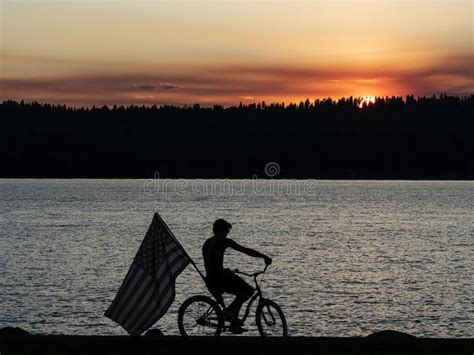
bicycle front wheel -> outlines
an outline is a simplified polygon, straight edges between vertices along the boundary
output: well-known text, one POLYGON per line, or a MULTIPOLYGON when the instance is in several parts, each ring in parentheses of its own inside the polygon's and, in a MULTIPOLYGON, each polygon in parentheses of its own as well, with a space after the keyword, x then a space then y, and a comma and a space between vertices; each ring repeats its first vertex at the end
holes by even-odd
POLYGON ((218 304, 210 298, 205 296, 194 296, 187 299, 180 307, 178 313, 178 324, 181 335, 188 340, 192 340, 193 337, 206 337, 205 340, 216 340, 219 336, 222 330, 224 323, 222 313, 218 304))
POLYGON ((264 299, 259 303, 256 312, 256 322, 260 336, 264 338, 287 338, 287 323, 283 312, 279 306, 274 302, 270 300, 264 299))

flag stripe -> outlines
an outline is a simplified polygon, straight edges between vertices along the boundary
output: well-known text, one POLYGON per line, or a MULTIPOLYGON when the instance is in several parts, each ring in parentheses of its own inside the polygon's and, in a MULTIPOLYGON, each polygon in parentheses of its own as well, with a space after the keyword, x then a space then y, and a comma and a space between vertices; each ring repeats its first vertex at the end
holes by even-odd
MULTIPOLYGON (((161 275, 156 275, 160 277, 154 281, 155 288, 159 293, 163 288, 170 287, 171 280, 169 272, 162 272, 161 275)), ((142 309, 147 309, 148 307, 148 303, 147 301, 146 306, 142 302, 146 302, 149 298, 150 295, 147 291, 147 294, 142 297, 142 301, 138 304, 135 305, 135 308, 142 309)), ((125 326, 126 326, 130 325, 130 321, 131 322, 137 318, 140 318, 142 315, 139 313, 133 315, 133 317, 130 317, 126 323, 125 321, 125 326)), ((172 262, 173 264, 177 263, 180 259, 175 258, 172 262)))
MULTIPOLYGON (((129 300, 128 298, 126 304, 129 305, 137 295, 138 289, 137 290, 138 284, 134 289, 132 295, 131 293, 129 300)), ((163 273, 166 267, 166 263, 163 263, 158 271, 158 273, 163 273)), ((120 308, 120 313, 122 313, 122 314, 126 312, 126 307, 125 303, 121 309, 120 308)), ((141 278, 140 283, 143 283, 143 279, 142 280, 141 278)))
POLYGON ((140 319, 136 324, 135 328, 130 330, 134 330, 138 333, 142 328, 146 328, 149 323, 153 324, 164 314, 170 305, 169 301, 172 295, 173 299, 175 291, 173 287, 167 287, 159 296, 165 293, 164 297, 161 297, 162 301, 153 306, 150 311, 142 317, 140 319))
POLYGON ((118 293, 124 292, 124 291, 127 287, 127 283, 132 279, 133 279, 132 275, 134 275, 137 270, 134 264, 132 264, 126 276, 119 289, 118 293))
POLYGON ((117 305, 121 302, 118 302, 119 298, 119 296, 123 295, 127 290, 129 286, 129 282, 131 282, 135 277, 137 270, 137 268, 132 264, 129 271, 126 276, 120 287, 116 297, 106 312, 106 315, 110 317, 110 315, 114 313, 117 307, 117 305))
POLYGON ((175 275, 175 278, 187 267, 190 262, 189 259, 182 259, 181 258, 180 263, 176 269, 177 270, 173 270, 173 275, 175 275))
POLYGON ((150 301, 144 308, 145 312, 144 312, 134 319, 135 322, 133 322, 134 326, 129 330, 133 331, 133 329, 140 326, 144 323, 146 324, 149 322, 150 318, 154 316, 156 311, 157 306, 159 307, 163 306, 163 294, 170 290, 173 290, 172 284, 172 280, 169 274, 163 281, 162 285, 158 288, 154 290, 154 299, 160 299, 160 301, 153 306, 153 301, 150 301))
POLYGON ((138 287, 133 293, 131 297, 128 301, 126 306, 117 319, 121 322, 125 322, 123 321, 128 318, 129 314, 135 309, 135 303, 139 300, 142 295, 142 294, 146 288, 151 286, 153 283, 152 277, 149 275, 145 275, 145 279, 142 281, 138 287))
MULTIPOLYGON (((163 305, 157 304, 153 307, 152 307, 152 311, 150 313, 155 316, 153 316, 153 323, 157 321, 164 313, 165 312, 161 313, 163 311, 160 309, 163 305)), ((172 274, 177 273, 178 273, 182 270, 189 264, 189 259, 184 259, 186 260, 180 260, 180 262, 176 264, 172 271, 172 274)), ((143 322, 143 316, 139 321, 140 326, 143 322)), ((166 310, 169 306, 170 305, 165 305, 164 309, 166 310)), ((172 291, 174 291, 174 288, 171 288, 172 291)), ((151 306, 153 306, 152 302, 151 306)))
POLYGON ((165 247, 165 253, 167 253, 174 249, 179 250, 181 250, 181 247, 179 245, 172 243, 174 244, 170 244, 165 247))
POLYGON ((137 282, 143 275, 143 270, 139 269, 133 263, 115 299, 109 308, 108 312, 112 317, 116 317, 117 313, 124 302, 127 298, 134 286, 137 282))
POLYGON ((127 327, 130 320, 134 318, 137 314, 141 312, 141 308, 139 305, 144 297, 154 288, 154 282, 151 276, 146 279, 142 289, 136 294, 134 299, 130 300, 129 307, 128 311, 124 310, 122 321, 124 327, 127 327))
MULTIPOLYGON (((150 313, 151 313, 150 317, 156 318, 156 316, 158 320, 162 314, 164 314, 160 308, 159 310, 160 304, 154 304, 154 299, 156 299, 160 298, 158 295, 157 297, 153 297, 151 301, 147 305, 147 309, 151 309, 150 313)), ((178 270, 181 271, 185 267, 188 265, 189 261, 188 259, 180 259, 175 265, 172 269, 171 274, 173 275, 179 273, 178 270)), ((138 321, 137 322, 137 326, 141 326, 144 322, 146 319, 146 315, 142 315, 138 321)), ((164 307, 166 312, 167 307, 169 307, 169 305, 164 307)), ((159 283, 164 284, 164 280, 159 283)), ((156 292, 160 293, 161 289, 160 289, 156 292)), ((173 287, 169 288, 174 291, 173 287)), ((152 322, 156 322, 156 320, 152 322)))
MULTIPOLYGON (((158 287, 155 288, 154 292, 159 294, 158 295, 150 299, 151 293, 146 295, 141 303, 137 307, 141 309, 148 309, 154 298, 160 298, 160 294, 164 289, 172 287, 171 282, 174 281, 174 276, 177 269, 176 265, 180 266, 182 259, 176 258, 171 261, 169 267, 172 273, 167 273, 163 272, 161 275, 157 275, 156 284, 158 287)), ((142 319, 143 314, 137 314, 133 320, 136 320, 137 318, 142 319)), ((128 326, 130 322, 128 322, 124 325, 128 326)))
POLYGON ((176 254, 181 255, 179 256, 184 256, 184 253, 181 251, 179 246, 175 246, 169 251, 165 253, 165 257, 168 258, 173 255, 176 254))
POLYGON ((136 266, 137 272, 135 278, 130 282, 126 291, 121 295, 115 298, 120 300, 119 304, 113 314, 115 318, 118 318, 123 311, 127 306, 131 298, 133 297, 134 293, 143 281, 146 276, 146 274, 143 269, 136 266))
POLYGON ((138 330, 142 332, 143 330, 147 328, 147 324, 153 324, 161 318, 166 312, 174 300, 175 296, 175 291, 174 287, 171 287, 168 291, 167 295, 164 296, 159 311, 149 312, 151 313, 148 322, 143 322, 142 326, 138 330))

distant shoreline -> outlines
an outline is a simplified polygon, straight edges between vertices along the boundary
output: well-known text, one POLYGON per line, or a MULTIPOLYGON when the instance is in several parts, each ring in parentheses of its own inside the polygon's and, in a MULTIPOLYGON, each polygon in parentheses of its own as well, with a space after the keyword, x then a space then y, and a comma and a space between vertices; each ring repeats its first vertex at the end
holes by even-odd
POLYGON ((381 98, 361 109, 356 99, 308 101, 286 106, 282 104, 254 104, 228 108, 217 106, 211 108, 166 106, 146 108, 137 106, 87 109, 72 109, 64 106, 8 101, 0 102, 0 149, 3 153, 0 176, 6 178, 137 178, 234 179, 403 180, 474 180, 474 95, 460 98, 442 95, 428 98, 381 98))

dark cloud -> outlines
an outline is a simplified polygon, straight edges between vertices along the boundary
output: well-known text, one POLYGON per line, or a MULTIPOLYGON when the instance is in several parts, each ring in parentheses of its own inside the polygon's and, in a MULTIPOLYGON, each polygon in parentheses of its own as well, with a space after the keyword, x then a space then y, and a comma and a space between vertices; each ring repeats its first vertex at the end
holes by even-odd
POLYGON ((148 90, 152 90, 156 88, 156 86, 148 84, 137 85, 133 84, 129 86, 130 88, 135 89, 148 90))
POLYGON ((165 82, 166 83, 161 83, 157 86, 150 84, 139 84, 141 85, 133 84, 129 85, 129 88, 133 89, 146 90, 153 90, 159 88, 157 89, 164 90, 176 90, 180 88, 180 86, 176 84, 165 82))

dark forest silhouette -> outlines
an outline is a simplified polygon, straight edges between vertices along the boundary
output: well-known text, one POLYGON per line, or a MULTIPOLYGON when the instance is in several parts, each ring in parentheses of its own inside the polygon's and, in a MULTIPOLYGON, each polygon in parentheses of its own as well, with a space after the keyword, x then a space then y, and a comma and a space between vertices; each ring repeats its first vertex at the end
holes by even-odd
POLYGON ((460 97, 442 95, 438 97, 400 97, 378 98, 374 104, 360 106, 360 99, 348 98, 337 100, 325 99, 286 105, 261 103, 225 108, 221 106, 206 107, 146 106, 75 108, 58 105, 5 101, 0 104, 0 143, 2 155, 0 177, 153 177, 156 171, 161 177, 188 178, 265 178, 264 169, 267 162, 277 162, 281 168, 279 178, 353 178, 406 179, 474 179, 474 96, 460 97))

